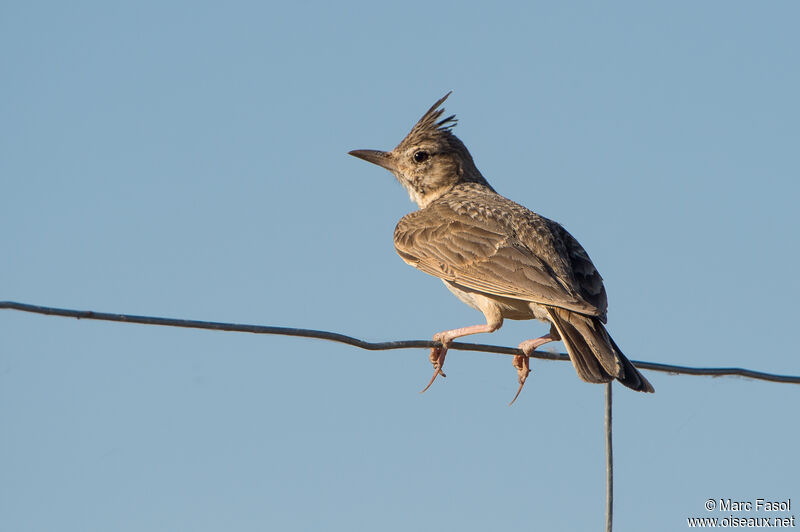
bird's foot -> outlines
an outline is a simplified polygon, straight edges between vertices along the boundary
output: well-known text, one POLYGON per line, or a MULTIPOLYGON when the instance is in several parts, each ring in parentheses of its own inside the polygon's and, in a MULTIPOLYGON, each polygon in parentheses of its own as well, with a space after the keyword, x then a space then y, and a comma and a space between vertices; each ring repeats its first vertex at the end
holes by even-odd
POLYGON ((442 347, 433 347, 430 352, 429 359, 434 368, 434 373, 427 385, 420 393, 427 391, 439 375, 446 377, 442 369, 448 349, 444 339, 438 334, 433 337, 434 341, 442 342, 442 347))
POLYGON ((448 348, 453 340, 457 338, 472 334, 492 332, 500 327, 502 323, 502 318, 493 320, 484 325, 477 325, 444 331, 438 333, 433 337, 433 341, 441 344, 441 346, 433 347, 430 354, 429 358, 434 367, 434 372, 432 377, 428 384, 420 393, 424 393, 433 383, 438 375, 446 376, 442 370, 448 348))
POLYGON ((537 348, 546 343, 558 340, 558 336, 551 330, 550 333, 538 338, 521 342, 518 347, 524 354, 514 356, 513 365, 517 370, 519 378, 519 387, 516 394, 511 402, 509 406, 515 402, 519 395, 530 372, 530 356, 537 348))
POLYGON ((530 357, 527 355, 516 355, 513 360, 513 364, 518 373, 519 387, 513 399, 509 404, 509 406, 513 405, 520 394, 528 376, 531 372, 530 367, 530 357))

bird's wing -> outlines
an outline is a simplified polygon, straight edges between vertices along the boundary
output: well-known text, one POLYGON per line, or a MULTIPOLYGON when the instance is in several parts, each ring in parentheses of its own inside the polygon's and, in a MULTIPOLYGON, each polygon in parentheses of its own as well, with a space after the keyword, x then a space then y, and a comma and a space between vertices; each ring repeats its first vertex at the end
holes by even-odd
POLYGON ((554 306, 594 316, 605 316, 605 308, 594 305, 583 296, 574 275, 570 274, 571 265, 566 250, 558 250, 549 238, 537 238, 535 246, 528 245, 516 234, 501 223, 490 218, 478 218, 456 213, 446 205, 432 205, 427 208, 414 212, 401 219, 395 230, 394 241, 396 250, 405 262, 427 273, 475 291, 482 293, 554 306))
POLYGON ((567 252, 571 269, 579 292, 584 299, 602 312, 598 315, 605 324, 606 319, 607 295, 602 278, 592 262, 588 254, 575 238, 562 227, 554 222, 550 222, 555 226, 554 230, 559 234, 567 252))

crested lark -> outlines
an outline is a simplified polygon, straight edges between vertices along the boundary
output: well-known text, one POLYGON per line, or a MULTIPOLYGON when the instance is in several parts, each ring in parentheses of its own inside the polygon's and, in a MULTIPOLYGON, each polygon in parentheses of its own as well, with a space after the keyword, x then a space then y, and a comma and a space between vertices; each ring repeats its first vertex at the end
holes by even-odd
POLYGON ((349 154, 386 168, 394 174, 420 209, 402 218, 396 226, 394 240, 396 251, 406 263, 441 279, 460 300, 483 313, 487 323, 440 332, 432 338, 442 345, 431 350, 430 359, 434 366, 434 373, 424 392, 442 371, 448 345, 456 338, 472 334, 492 332, 500 328, 505 318, 518 320, 537 319, 550 323, 550 332, 542 337, 522 342, 519 347, 524 354, 515 356, 513 363, 518 372, 519 387, 512 403, 517 399, 529 373, 529 355, 538 347, 550 341, 562 340, 579 377, 586 382, 601 383, 617 379, 625 386, 640 392, 653 392, 654 388, 623 354, 605 329, 607 305, 606 292, 601 278, 584 249, 562 226, 496 193, 479 171, 466 147, 450 130, 457 123, 454 115, 441 119, 444 110, 439 108, 449 93, 430 108, 397 147, 390 151, 353 150, 349 154))

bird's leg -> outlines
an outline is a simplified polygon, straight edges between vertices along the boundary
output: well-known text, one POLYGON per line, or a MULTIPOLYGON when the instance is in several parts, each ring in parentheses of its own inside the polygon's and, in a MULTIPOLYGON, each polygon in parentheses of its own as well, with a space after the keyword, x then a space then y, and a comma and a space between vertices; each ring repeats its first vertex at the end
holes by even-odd
POLYGON ((483 325, 477 325, 445 331, 436 334, 433 338, 433 342, 440 342, 442 347, 432 347, 429 358, 434 367, 434 372, 432 377, 428 384, 420 393, 424 393, 433 383, 438 375, 446 377, 442 369, 449 345, 454 339, 464 336, 481 333, 488 333, 496 330, 503 324, 500 318, 499 323, 495 320, 483 325))
POLYGON ((519 378, 519 387, 509 406, 515 402, 521 391, 530 372, 530 356, 536 348, 546 343, 559 340, 559 337, 552 332, 538 338, 524 341, 517 347, 525 353, 521 355, 515 355, 513 361, 513 365, 517 370, 519 378))

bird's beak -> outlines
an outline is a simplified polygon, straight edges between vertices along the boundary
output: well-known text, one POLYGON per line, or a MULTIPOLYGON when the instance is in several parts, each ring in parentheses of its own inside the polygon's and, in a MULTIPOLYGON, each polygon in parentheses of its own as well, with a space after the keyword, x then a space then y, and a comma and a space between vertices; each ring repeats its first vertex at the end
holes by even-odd
POLYGON ((390 171, 394 171, 394 166, 393 161, 388 152, 376 150, 355 150, 348 152, 351 155, 382 167, 390 171))

